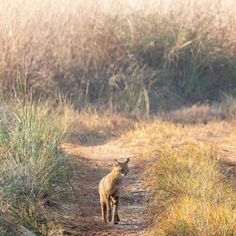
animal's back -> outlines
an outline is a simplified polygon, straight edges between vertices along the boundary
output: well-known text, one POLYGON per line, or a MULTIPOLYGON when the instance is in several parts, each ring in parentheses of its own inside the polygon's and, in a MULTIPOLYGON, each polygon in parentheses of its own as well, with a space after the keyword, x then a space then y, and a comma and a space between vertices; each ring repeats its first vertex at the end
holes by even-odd
POLYGON ((101 199, 102 197, 105 200, 104 198, 107 198, 108 197, 110 192, 111 192, 111 189, 112 185, 110 179, 110 174, 112 173, 109 173, 109 174, 102 178, 99 184, 99 188, 98 188, 101 199))

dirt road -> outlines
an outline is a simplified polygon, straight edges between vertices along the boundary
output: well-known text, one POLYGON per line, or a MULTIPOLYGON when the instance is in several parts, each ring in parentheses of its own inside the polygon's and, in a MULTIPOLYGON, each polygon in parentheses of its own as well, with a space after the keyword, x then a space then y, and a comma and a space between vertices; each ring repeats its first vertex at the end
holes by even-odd
POLYGON ((82 147, 72 144, 66 143, 63 144, 63 148, 70 157, 75 166, 74 193, 73 201, 63 207, 62 212, 65 221, 64 230, 69 235, 91 236, 96 235, 103 236, 107 235, 112 236, 125 235, 129 236, 134 235, 144 235, 148 224, 145 215, 145 211, 149 197, 144 188, 143 177, 143 163, 125 150, 121 150, 112 143, 108 143, 104 145, 89 147, 82 147), (110 224, 106 225, 101 225, 101 216, 98 191, 98 184, 101 178, 110 172, 114 165, 114 159, 116 158, 121 160, 126 158, 130 156, 130 171, 124 182, 124 188, 122 192, 121 200, 119 209, 121 221, 119 225, 114 225, 110 224))
MULTIPOLYGON (((116 142, 109 142, 103 145, 93 146, 80 146, 68 143, 63 143, 63 148, 65 152, 69 157, 74 167, 74 176, 73 187, 74 185, 73 197, 64 204, 61 210, 61 215, 63 219, 63 230, 65 234, 69 235, 94 236, 92 235, 107 236, 117 236, 121 235, 125 236, 147 235, 148 226, 149 224, 146 210, 150 196, 145 189, 143 177, 144 169, 144 162, 131 154, 129 150, 121 149, 116 142), (101 178, 110 172, 114 165, 114 159, 125 160, 128 156, 130 159, 130 172, 124 182, 124 188, 122 192, 120 207, 120 215, 121 221, 119 225, 114 225, 110 224, 106 225, 101 225, 101 216, 98 191, 98 184, 101 178)), ((224 137, 206 136, 204 137, 191 137, 183 138, 183 143, 188 142, 201 142, 210 143, 216 146, 219 150, 223 163, 224 168, 227 178, 235 178, 236 168, 235 156, 236 152, 236 142, 232 142, 232 137, 226 136, 224 137)))

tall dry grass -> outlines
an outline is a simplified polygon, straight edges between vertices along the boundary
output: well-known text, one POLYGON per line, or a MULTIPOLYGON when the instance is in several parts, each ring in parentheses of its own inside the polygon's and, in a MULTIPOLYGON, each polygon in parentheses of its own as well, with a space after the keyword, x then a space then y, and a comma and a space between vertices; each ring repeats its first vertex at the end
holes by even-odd
POLYGON ((232 10, 234 1, 164 1, 96 1, 54 0, 50 1, 28 0, 18 0, 14 1, 1 1, 0 6, 0 52, 2 56, 0 62, 1 92, 7 96, 11 93, 19 96, 36 97, 40 95, 57 98, 58 94, 67 94, 78 104, 83 105, 88 103, 103 104, 114 110, 121 110, 136 113, 145 111, 148 115, 150 111, 160 109, 170 109, 184 103, 217 99, 221 90, 231 93, 235 93, 235 74, 236 48, 235 15, 232 10), (232 4, 230 8, 225 7, 232 4))
POLYGON ((236 235, 235 215, 236 197, 234 186, 230 180, 225 178, 220 161, 220 155, 216 146, 197 141, 197 137, 219 137, 224 138, 225 132, 232 133, 235 129, 235 125, 226 122, 212 121, 207 124, 187 124, 184 126, 181 124, 174 124, 170 122, 154 120, 136 125, 136 128, 124 134, 119 141, 135 155, 139 158, 144 158, 147 164, 146 181, 148 187, 152 194, 152 198, 149 215, 153 222, 147 235, 173 235, 177 236, 184 235, 236 235))
POLYGON ((217 159, 217 155, 210 147, 199 145, 187 145, 175 150, 163 150, 160 159, 153 168, 153 174, 157 184, 153 186, 155 191, 154 198, 154 205, 152 209, 155 209, 156 221, 152 235, 225 235, 236 235, 235 214, 236 194, 231 185, 224 181, 223 175, 220 173, 219 164, 217 159))

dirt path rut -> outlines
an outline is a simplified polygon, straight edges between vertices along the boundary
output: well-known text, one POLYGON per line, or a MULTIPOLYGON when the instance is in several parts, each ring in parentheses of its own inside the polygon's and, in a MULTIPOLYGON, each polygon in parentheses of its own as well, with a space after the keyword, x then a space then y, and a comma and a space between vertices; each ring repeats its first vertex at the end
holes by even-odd
POLYGON ((66 143, 63 144, 63 148, 70 157, 75 167, 74 194, 73 201, 69 204, 63 206, 62 213, 64 216, 64 230, 69 235, 84 235, 91 236, 96 235, 103 236, 107 235, 112 236, 125 235, 129 236, 134 235, 145 235, 148 223, 145 216, 145 211, 149 197, 144 188, 143 177, 143 163, 132 155, 126 150, 122 150, 109 143, 104 145, 91 147, 82 147, 72 144, 66 143), (110 172, 114 164, 114 159, 124 159, 130 156, 130 171, 124 182, 124 186, 121 197, 120 207, 119 209, 121 221, 119 225, 114 225, 110 224, 106 225, 101 225, 101 216, 98 191, 98 184, 101 178, 110 172))
MULTIPOLYGON (((97 146, 80 146, 68 143, 63 143, 63 148, 65 152, 69 157, 74 167, 74 180, 73 184, 74 188, 73 195, 61 208, 60 213, 64 233, 68 235, 89 236, 127 236, 148 235, 147 231, 149 223, 146 211, 150 197, 144 186, 143 174, 144 172, 144 162, 130 153, 129 150, 121 149, 116 142, 109 142, 105 144, 97 146), (121 159, 125 160, 128 156, 131 160, 129 165, 130 171, 124 182, 124 186, 121 197, 121 201, 119 209, 121 221, 119 225, 114 225, 110 224, 104 225, 101 224, 101 215, 99 201, 98 184, 102 177, 110 172, 114 165, 114 159, 121 159)), ((205 136, 201 137, 185 137, 180 143, 191 142, 199 142, 210 143, 214 145, 218 148, 227 178, 232 178, 236 180, 236 140, 231 137, 214 137, 205 136)))

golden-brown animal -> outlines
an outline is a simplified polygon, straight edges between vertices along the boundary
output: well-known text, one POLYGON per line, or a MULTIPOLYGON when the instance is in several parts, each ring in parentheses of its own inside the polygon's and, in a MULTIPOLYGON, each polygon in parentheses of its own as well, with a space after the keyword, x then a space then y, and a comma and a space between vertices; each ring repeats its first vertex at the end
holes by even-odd
POLYGON ((123 163, 122 163, 117 160, 115 160, 115 166, 112 171, 101 180, 99 184, 99 190, 100 200, 102 215, 102 222, 105 223, 112 221, 113 224, 118 224, 119 220, 120 221, 118 213, 118 209, 120 193, 123 180, 124 177, 128 174, 129 170, 128 166, 129 158, 123 163))

